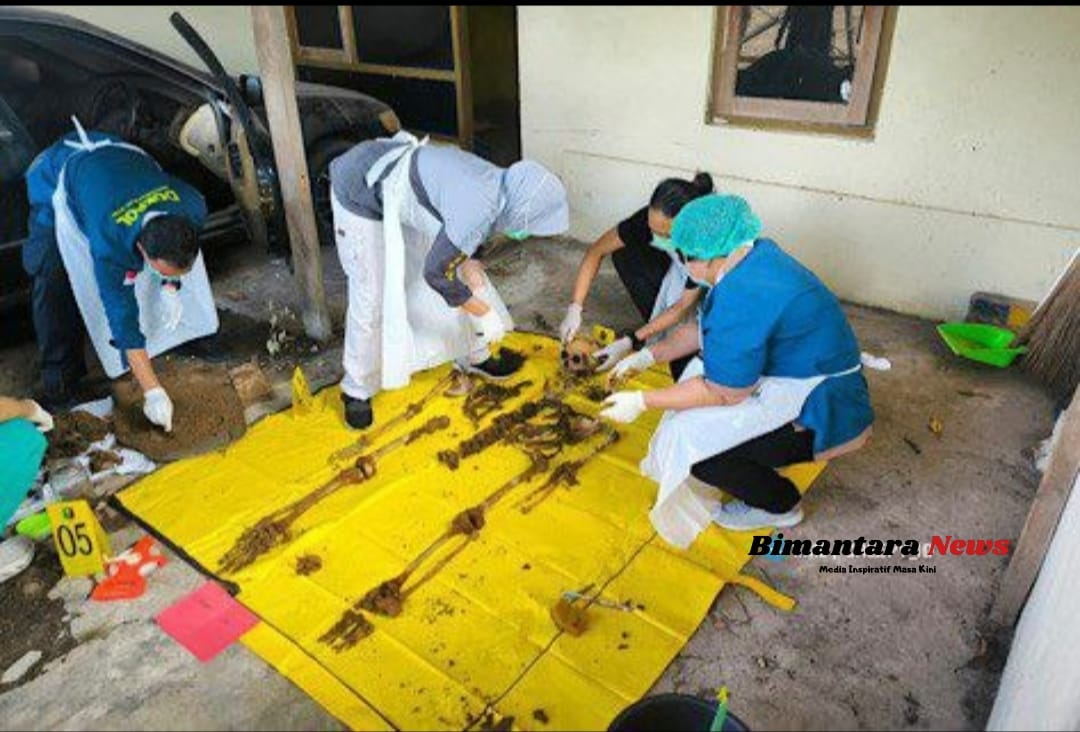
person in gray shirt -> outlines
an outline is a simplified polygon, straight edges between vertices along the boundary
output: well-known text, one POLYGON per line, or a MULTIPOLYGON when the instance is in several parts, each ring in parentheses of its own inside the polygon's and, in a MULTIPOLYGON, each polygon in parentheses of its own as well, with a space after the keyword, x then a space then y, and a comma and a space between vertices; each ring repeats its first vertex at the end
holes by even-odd
POLYGON ((338 250, 349 281, 349 309, 347 317, 342 389, 348 423, 355 428, 368 427, 373 421, 370 399, 377 390, 407 384, 409 373, 455 359, 461 368, 493 378, 507 378, 514 371, 487 348, 501 339, 513 323, 474 255, 483 243, 498 233, 517 239, 565 233, 569 223, 565 188, 558 177, 537 162, 524 160, 503 169, 456 147, 422 144, 406 132, 395 136, 362 142, 330 163, 331 192, 338 250), (387 281, 394 241, 404 242, 404 282, 407 314, 395 319, 392 297, 396 281, 387 281), (391 345, 404 327, 412 346, 407 359, 395 359, 391 345))

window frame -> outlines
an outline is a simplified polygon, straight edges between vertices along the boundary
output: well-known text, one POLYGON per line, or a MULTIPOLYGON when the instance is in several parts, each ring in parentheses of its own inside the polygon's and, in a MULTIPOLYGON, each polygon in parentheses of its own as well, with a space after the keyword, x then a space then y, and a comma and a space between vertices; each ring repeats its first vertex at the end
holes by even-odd
POLYGON ((300 46, 295 6, 285 6, 287 27, 294 65, 329 69, 384 76, 408 78, 450 83, 454 85, 457 111, 457 137, 436 133, 428 133, 432 139, 457 144, 468 151, 472 148, 474 127, 471 86, 468 70, 468 30, 465 6, 449 5, 454 64, 454 69, 435 69, 422 67, 376 64, 361 61, 353 24, 352 5, 338 6, 338 17, 343 45, 343 49, 300 46))
POLYGON ((285 6, 287 27, 289 34, 295 64, 319 66, 323 67, 352 69, 358 60, 354 37, 351 32, 352 24, 352 6, 337 6, 338 14, 339 30, 342 40, 342 48, 307 46, 300 45, 297 19, 294 6, 285 6))
POLYGON ((873 131, 875 106, 880 96, 894 19, 895 6, 864 6, 859 37, 865 39, 858 48, 852 85, 852 95, 847 104, 839 103, 737 96, 735 90, 738 68, 738 55, 744 20, 743 6, 717 6, 712 77, 710 81, 710 98, 707 121, 712 124, 761 125, 791 126, 824 132, 837 131, 852 134, 865 134, 873 131))

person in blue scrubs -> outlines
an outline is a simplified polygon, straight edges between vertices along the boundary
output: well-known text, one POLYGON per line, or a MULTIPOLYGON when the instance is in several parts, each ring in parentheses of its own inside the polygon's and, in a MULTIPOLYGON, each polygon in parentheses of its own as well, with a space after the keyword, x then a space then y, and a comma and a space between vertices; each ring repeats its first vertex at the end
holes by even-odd
POLYGON ((146 349, 146 338, 140 329, 139 310, 132 285, 135 277, 147 264, 160 276, 162 287, 179 287, 177 278, 189 271, 198 253, 198 233, 208 213, 203 196, 195 188, 163 171, 154 159, 107 133, 89 132, 90 144, 119 143, 80 151, 80 138, 74 131, 40 153, 25 174, 30 207, 29 234, 22 253, 24 268, 32 279, 32 313, 42 362, 43 404, 55 409, 73 405, 76 385, 86 373, 83 351, 84 335, 83 323, 58 246, 53 197, 63 171, 68 206, 90 246, 96 283, 110 328, 113 345, 130 367, 145 395, 144 411, 151 422, 171 430, 172 402, 155 375, 146 349))
POLYGON ((758 237, 762 225, 743 199, 736 196, 709 195, 688 204, 675 220, 670 243, 694 279, 710 287, 699 313, 700 325, 684 326, 662 342, 626 358, 613 370, 616 377, 700 351, 704 373, 668 388, 648 392, 622 391, 609 397, 610 406, 601 415, 620 421, 632 421, 647 408, 680 410, 738 404, 752 395, 762 377, 826 378, 808 394, 797 419, 766 434, 747 436, 745 442, 692 465, 693 476, 736 497, 713 518, 723 527, 741 530, 771 526, 790 526, 801 521, 800 495, 793 482, 774 471, 782 466, 835 456, 859 448, 868 439, 874 416, 865 379, 860 371, 860 348, 838 300, 820 279, 770 239, 758 237))

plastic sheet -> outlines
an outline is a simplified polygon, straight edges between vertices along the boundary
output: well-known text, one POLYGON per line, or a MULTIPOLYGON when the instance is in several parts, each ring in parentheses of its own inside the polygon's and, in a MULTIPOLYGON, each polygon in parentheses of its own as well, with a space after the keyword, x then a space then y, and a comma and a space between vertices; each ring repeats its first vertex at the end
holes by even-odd
MULTIPOLYGON (((324 641, 327 633, 364 593, 401 572, 462 510, 475 505, 531 464, 519 448, 497 444, 451 469, 435 458, 477 430, 463 412, 463 397, 435 396, 416 416, 373 440, 368 454, 433 417, 449 416, 450 427, 381 456, 371 480, 339 489, 309 508, 290 527, 289 540, 232 574, 219 572, 220 562, 242 533, 259 519, 322 486, 337 473, 328 458, 357 441, 358 433, 346 429, 336 388, 319 393, 302 416, 289 411, 263 419, 226 450, 170 464, 120 493, 122 505, 208 570, 239 587, 238 599, 264 620, 242 640, 346 724, 356 728, 460 729, 509 717, 519 729, 605 729, 619 711, 646 692, 695 631, 726 581, 746 583, 778 607, 790 608, 794 601, 741 574, 753 533, 735 534, 712 526, 685 552, 666 545, 654 532, 647 516, 657 489, 637 468, 660 415, 652 412, 632 425, 617 425, 622 438, 582 466, 577 485, 559 486, 530 512, 521 512, 520 499, 540 486, 546 475, 513 489, 487 513, 485 525, 471 541, 459 535, 436 558, 458 549, 446 565, 407 597, 399 617, 363 613, 374 631, 341 650, 324 641), (590 606, 588 630, 578 638, 559 632, 548 612, 563 592, 591 586, 606 600, 630 605, 632 612, 590 606)), ((539 396, 557 379, 559 342, 545 337, 514 333, 503 343, 527 356, 526 366, 508 383, 533 382, 500 408, 503 413, 539 396)), ((448 374, 447 366, 416 374, 408 388, 376 396, 376 427, 418 401, 448 374)), ((586 396, 601 377, 566 394, 563 401, 580 412, 595 416, 601 405, 586 396)), ((585 457, 597 442, 596 437, 565 449, 551 464, 585 457)), ((636 378, 641 387, 658 387, 671 382, 656 368, 636 378)), ((795 479, 804 489, 821 467, 795 466, 795 479)), ((499 412, 485 416, 478 426, 487 427, 499 412)))

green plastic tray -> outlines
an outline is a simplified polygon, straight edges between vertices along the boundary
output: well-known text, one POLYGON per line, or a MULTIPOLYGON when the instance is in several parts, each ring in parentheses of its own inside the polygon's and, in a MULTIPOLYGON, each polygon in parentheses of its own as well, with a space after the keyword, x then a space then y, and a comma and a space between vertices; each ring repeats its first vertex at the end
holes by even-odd
POLYGON ((51 533, 51 523, 46 512, 42 512, 24 518, 16 524, 16 533, 26 536, 32 539, 39 540, 48 537, 51 533))
POLYGON ((960 322, 938 324, 937 330, 945 342, 955 354, 969 359, 1001 368, 1006 367, 1019 355, 1028 352, 1026 347, 1009 348, 1009 344, 1015 339, 1015 334, 1008 329, 990 325, 960 322))

